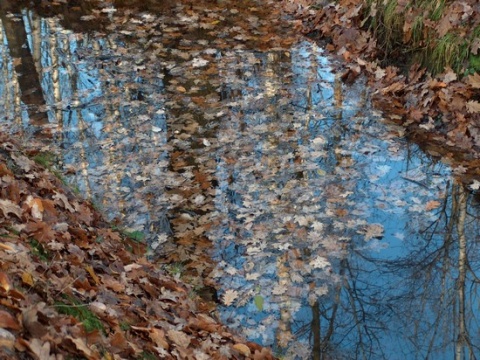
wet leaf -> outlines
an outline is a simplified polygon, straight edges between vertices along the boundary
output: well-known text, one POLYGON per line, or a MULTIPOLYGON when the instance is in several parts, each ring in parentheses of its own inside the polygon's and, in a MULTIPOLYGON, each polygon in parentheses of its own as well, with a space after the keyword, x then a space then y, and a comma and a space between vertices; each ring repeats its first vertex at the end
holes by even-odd
POLYGON ((468 185, 469 188, 473 190, 479 190, 480 188, 480 181, 479 181, 475 179, 472 183, 468 185))
POLYGON ((255 295, 254 298, 254 303, 258 311, 262 312, 264 307, 264 300, 263 296, 259 295, 255 295))
POLYGON ((310 262, 310 264, 313 268, 317 268, 322 269, 327 267, 331 265, 330 264, 327 259, 321 256, 318 256, 310 262))
POLYGON ((365 227, 365 229, 361 231, 364 233, 366 241, 370 240, 374 238, 379 238, 383 237, 384 230, 383 225, 379 224, 370 224, 365 227))
POLYGON ((225 306, 229 306, 232 305, 235 300, 238 296, 238 292, 234 290, 229 289, 227 290, 226 290, 222 297, 222 301, 225 306))
POLYGON ((438 208, 441 204, 440 202, 435 200, 428 201, 425 207, 425 210, 428 211, 438 208))

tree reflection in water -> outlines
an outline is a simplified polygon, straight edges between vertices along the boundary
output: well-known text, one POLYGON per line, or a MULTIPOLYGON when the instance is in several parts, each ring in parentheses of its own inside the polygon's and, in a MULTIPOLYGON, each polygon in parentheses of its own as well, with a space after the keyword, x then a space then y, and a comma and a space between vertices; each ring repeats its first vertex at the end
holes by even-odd
MULTIPOLYGON (((476 359, 479 352, 478 311, 479 258, 478 239, 478 205, 474 197, 461 183, 447 184, 447 195, 438 210, 436 219, 421 230, 408 236, 404 241, 404 253, 396 258, 353 245, 350 256, 340 262, 340 274, 344 277, 327 303, 316 302, 312 307, 311 338, 314 344, 314 359, 349 358, 362 359, 476 359)), ((412 229, 418 228, 414 218, 408 227, 412 229)))

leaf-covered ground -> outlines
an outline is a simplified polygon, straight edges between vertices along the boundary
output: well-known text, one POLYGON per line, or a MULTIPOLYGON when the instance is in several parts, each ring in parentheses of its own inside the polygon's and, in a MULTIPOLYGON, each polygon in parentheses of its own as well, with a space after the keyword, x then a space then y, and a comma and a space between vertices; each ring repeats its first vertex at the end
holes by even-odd
POLYGON ((76 357, 91 359, 148 359, 152 358, 211 359, 272 359, 270 351, 234 335, 209 315, 212 306, 200 301, 194 290, 162 272, 144 257, 145 246, 108 225, 89 203, 79 200, 53 175, 24 154, 19 146, 3 134, 0 138, 0 223, 0 355, 2 359, 31 358, 44 360, 76 357))

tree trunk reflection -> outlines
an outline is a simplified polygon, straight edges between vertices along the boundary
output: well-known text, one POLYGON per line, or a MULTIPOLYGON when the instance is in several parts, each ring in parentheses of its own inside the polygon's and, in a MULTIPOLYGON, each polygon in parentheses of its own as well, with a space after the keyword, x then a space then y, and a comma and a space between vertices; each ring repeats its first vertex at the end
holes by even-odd
POLYGON ((347 358, 358 359, 388 359, 393 352, 406 358, 433 359, 477 359, 479 341, 477 327, 478 294, 477 290, 479 261, 477 235, 479 229, 473 220, 479 217, 478 210, 469 204, 470 194, 461 183, 449 185, 443 206, 439 207, 437 218, 417 233, 412 233, 404 243, 406 254, 393 260, 383 257, 380 252, 374 253, 365 248, 361 243, 354 243, 351 255, 339 263, 339 274, 344 278, 343 282, 332 288, 329 298, 311 306, 313 319, 311 324, 314 352, 313 359, 347 358))
POLYGON ((39 111, 39 107, 45 106, 45 100, 43 94, 39 76, 31 50, 28 43, 27 34, 23 17, 19 16, 12 16, 12 14, 18 15, 21 13, 19 8, 12 2, 6 1, 0 1, 0 16, 7 39, 10 55, 13 59, 15 71, 20 90, 20 100, 26 105, 31 124, 36 126, 49 123, 45 112, 39 111))

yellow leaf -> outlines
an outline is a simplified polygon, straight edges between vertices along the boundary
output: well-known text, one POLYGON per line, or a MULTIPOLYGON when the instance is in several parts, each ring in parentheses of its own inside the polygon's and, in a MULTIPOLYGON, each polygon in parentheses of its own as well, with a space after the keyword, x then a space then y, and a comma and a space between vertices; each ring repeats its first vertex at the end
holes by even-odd
POLYGON ((4 250, 10 251, 14 251, 15 249, 9 245, 2 243, 0 243, 0 248, 4 250))
POLYGON ((4 272, 0 272, 0 287, 3 288, 7 293, 11 288, 11 283, 8 277, 4 272))
POLYGON ((90 265, 86 265, 85 268, 89 274, 90 274, 94 281, 95 281, 96 285, 98 285, 100 284, 100 280, 97 275, 96 275, 94 270, 92 266, 90 265))
POLYGON ((245 356, 250 356, 251 354, 250 348, 244 344, 238 343, 234 345, 233 344, 233 348, 245 356))
POLYGON ((22 275, 22 282, 27 285, 32 286, 34 285, 34 280, 31 274, 26 272, 23 272, 22 275))

